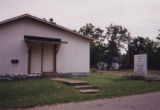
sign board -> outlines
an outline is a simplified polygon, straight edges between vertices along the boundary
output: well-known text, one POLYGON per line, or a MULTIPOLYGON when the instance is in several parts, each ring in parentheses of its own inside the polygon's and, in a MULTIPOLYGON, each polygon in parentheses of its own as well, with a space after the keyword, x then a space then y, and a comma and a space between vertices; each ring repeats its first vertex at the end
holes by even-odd
POLYGON ((134 55, 134 75, 143 76, 147 76, 147 54, 137 54, 139 55, 134 55))

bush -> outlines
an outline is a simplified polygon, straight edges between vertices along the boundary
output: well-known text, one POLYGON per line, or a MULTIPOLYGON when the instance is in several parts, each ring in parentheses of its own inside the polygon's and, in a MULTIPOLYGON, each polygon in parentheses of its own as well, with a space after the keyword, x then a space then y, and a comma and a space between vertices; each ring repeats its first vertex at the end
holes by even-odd
POLYGON ((139 76, 135 75, 131 75, 126 77, 132 80, 139 80, 152 81, 159 81, 155 78, 151 77, 139 76))
POLYGON ((5 81, 16 80, 20 80, 33 79, 37 79, 42 78, 42 74, 29 74, 27 75, 8 75, 0 76, 0 81, 5 81))
POLYGON ((91 71, 92 73, 96 73, 97 71, 97 69, 96 68, 92 68, 91 71))
POLYGON ((145 77, 143 76, 131 75, 126 77, 133 80, 145 80, 145 77))

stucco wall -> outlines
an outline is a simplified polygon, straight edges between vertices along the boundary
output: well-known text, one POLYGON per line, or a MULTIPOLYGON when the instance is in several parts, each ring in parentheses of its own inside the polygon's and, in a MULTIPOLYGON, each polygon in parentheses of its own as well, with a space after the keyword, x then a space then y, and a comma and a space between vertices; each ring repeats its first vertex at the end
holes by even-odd
POLYGON ((67 44, 62 44, 57 55, 57 72, 60 73, 70 73, 88 72, 90 71, 89 67, 89 61, 90 45, 89 41, 80 38, 74 37, 77 36, 73 34, 50 26, 30 19, 24 19, 17 21, 13 22, 3 25, 0 26, 0 75, 5 74, 27 74, 28 58, 28 50, 27 45, 24 41, 24 35, 38 36, 41 37, 57 38, 61 38, 62 41, 66 41, 69 43, 67 44), (10 60, 12 59, 19 59, 19 63, 16 65, 11 64, 10 60))

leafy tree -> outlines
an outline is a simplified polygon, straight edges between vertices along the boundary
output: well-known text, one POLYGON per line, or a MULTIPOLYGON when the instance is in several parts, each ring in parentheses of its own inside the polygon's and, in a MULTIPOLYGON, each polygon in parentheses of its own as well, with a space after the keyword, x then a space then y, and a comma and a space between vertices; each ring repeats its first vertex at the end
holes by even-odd
POLYGON ((152 40, 148 38, 146 38, 145 51, 147 53, 148 57, 148 67, 152 69, 153 67, 153 69, 158 67, 154 66, 160 64, 158 61, 157 63, 157 59, 160 59, 157 57, 160 57, 160 56, 156 56, 158 55, 158 42, 152 40))
POLYGON ((157 39, 160 40, 160 28, 159 31, 158 29, 159 33, 157 39))
POLYGON ((107 30, 106 34, 106 38, 108 42, 106 49, 106 56, 105 58, 107 59, 105 59, 108 63, 110 68, 111 65, 112 60, 113 61, 115 57, 120 57, 121 53, 120 51, 125 48, 125 44, 129 43, 128 42, 128 30, 124 27, 117 25, 112 25, 112 24, 106 28, 107 30))
POLYGON ((146 53, 147 55, 148 67, 151 68, 158 68, 155 66, 159 63, 157 62, 158 56, 157 57, 158 53, 157 55, 158 49, 157 51, 158 47, 158 42, 152 40, 147 37, 148 38, 139 37, 137 37, 133 39, 132 40, 130 44, 130 57, 131 55, 130 61, 132 65, 134 64, 133 59, 134 61, 134 55, 139 54, 141 54, 146 53))
POLYGON ((127 43, 128 39, 128 30, 124 27, 117 25, 113 25, 111 24, 110 26, 106 27, 107 31, 106 33, 106 37, 108 41, 115 42, 117 44, 117 48, 120 49, 120 48, 124 48, 124 44, 127 43))
POLYGON ((145 47, 145 39, 142 37, 138 36, 138 37, 131 40, 130 47, 130 53, 135 54, 139 54, 144 53, 145 47))
POLYGON ((82 26, 78 32, 84 35, 94 39, 94 42, 91 43, 90 48, 90 63, 91 67, 95 67, 98 61, 101 61, 103 58, 105 49, 104 48, 104 42, 105 36, 103 34, 104 30, 100 29, 101 28, 96 28, 93 24, 89 23, 88 23, 84 26, 82 26))
POLYGON ((97 28, 91 23, 87 23, 86 25, 81 27, 79 31, 79 33, 83 34, 84 35, 94 39, 94 42, 93 43, 97 45, 103 45, 105 37, 103 34, 104 30, 100 29, 101 28, 97 28))
POLYGON ((159 32, 157 39, 158 41, 157 42, 157 46, 156 53, 154 57, 155 62, 157 62, 155 65, 156 69, 160 69, 160 62, 159 64, 160 58, 160 29, 158 30, 159 32))
POLYGON ((110 66, 115 57, 119 57, 121 53, 120 50, 125 47, 124 45, 128 43, 128 33, 127 29, 121 26, 117 25, 111 25, 106 28, 107 30, 106 35, 103 34, 104 30, 100 29, 101 28, 96 28, 93 24, 89 23, 86 24, 86 25, 80 28, 79 33, 83 34, 84 35, 94 39, 94 42, 91 43, 90 50, 90 63, 92 67, 95 67, 97 63, 97 62, 101 61, 105 61, 109 63, 110 66))

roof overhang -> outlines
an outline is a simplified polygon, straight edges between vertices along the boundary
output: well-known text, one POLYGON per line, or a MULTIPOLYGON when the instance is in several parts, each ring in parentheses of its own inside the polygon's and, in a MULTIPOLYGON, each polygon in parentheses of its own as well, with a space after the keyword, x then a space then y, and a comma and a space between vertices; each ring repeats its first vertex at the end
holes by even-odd
POLYGON ((32 43, 40 43, 47 44, 45 43, 50 44, 65 44, 69 42, 61 41, 61 39, 57 38, 50 38, 44 37, 30 36, 24 36, 24 38, 25 42, 32 43))
POLYGON ((67 32, 69 32, 75 35, 80 38, 87 40, 91 42, 95 40, 91 38, 90 38, 79 33, 64 27, 56 24, 52 23, 40 18, 33 16, 29 14, 24 14, 16 17, 14 17, 10 19, 5 20, 0 22, 0 25, 14 21, 19 19, 26 18, 26 17, 40 22, 43 23, 47 24, 52 26, 63 30, 67 32))

